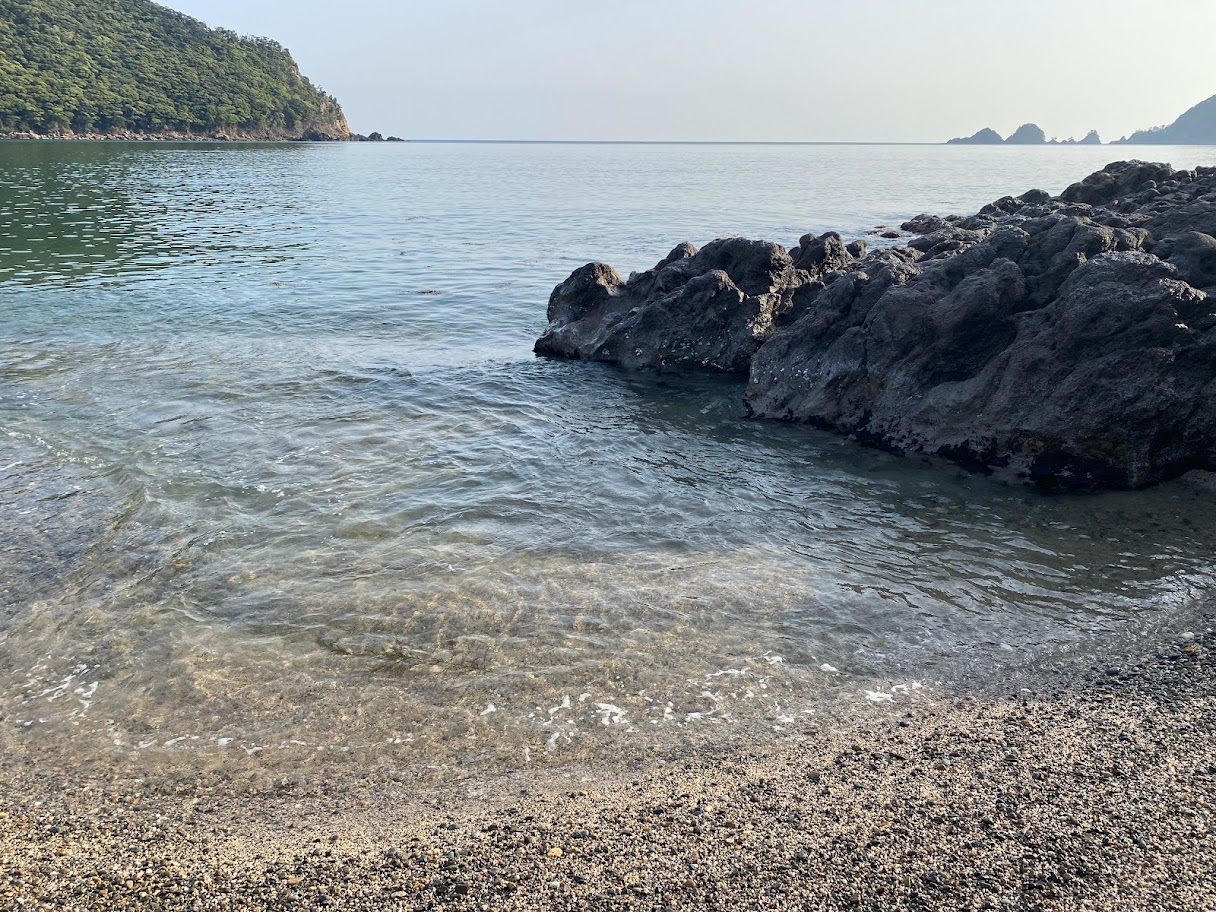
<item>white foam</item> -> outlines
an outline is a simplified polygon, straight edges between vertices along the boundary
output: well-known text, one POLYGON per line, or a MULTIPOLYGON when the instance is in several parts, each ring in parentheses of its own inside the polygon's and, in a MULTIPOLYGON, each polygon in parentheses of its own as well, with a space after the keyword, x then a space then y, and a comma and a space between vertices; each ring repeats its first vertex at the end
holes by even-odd
POLYGON ((597 710, 602 714, 601 724, 607 726, 614 724, 619 724, 625 721, 625 711, 613 704, 607 703, 596 703, 597 710))

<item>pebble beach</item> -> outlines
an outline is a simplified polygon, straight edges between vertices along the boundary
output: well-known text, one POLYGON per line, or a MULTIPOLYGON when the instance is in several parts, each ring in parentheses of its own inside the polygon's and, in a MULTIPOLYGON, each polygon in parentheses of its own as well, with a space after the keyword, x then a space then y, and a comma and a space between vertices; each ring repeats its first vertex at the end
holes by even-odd
POLYGON ((1212 605, 1190 625, 1130 651, 1041 668, 1025 679, 937 688, 925 699, 836 721, 811 736, 773 748, 745 744, 681 758, 638 762, 629 768, 555 767, 420 789, 373 782, 302 777, 256 787, 179 776, 141 777, 121 772, 68 782, 33 765, 5 764, 0 774, 0 906, 6 909, 159 910, 893 909, 1192 910, 1216 908, 1216 679, 1213 675, 1212 605))

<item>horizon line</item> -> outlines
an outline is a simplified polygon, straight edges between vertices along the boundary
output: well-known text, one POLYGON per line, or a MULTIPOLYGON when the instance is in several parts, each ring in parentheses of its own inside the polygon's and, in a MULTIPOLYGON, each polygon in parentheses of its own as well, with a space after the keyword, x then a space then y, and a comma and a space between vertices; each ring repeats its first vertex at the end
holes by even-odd
POLYGON ((936 145, 940 143, 921 141, 857 141, 773 140, 677 140, 657 139, 653 140, 635 139, 592 139, 588 140, 568 139, 460 139, 428 138, 405 138, 404 142, 439 144, 559 144, 582 145, 936 145))
POLYGON ((399 138, 395 141, 419 144, 550 145, 629 145, 740 146, 944 146, 992 149, 1065 148, 1090 148, 1124 146, 1149 147, 1184 147, 1211 148, 1215 143, 1178 143, 1132 142, 1125 138, 1097 143, 1065 142, 1021 143, 957 143, 950 141, 923 141, 891 140, 877 141, 843 140, 681 140, 602 139, 586 140, 562 139, 462 139, 440 138, 399 138))
MULTIPOLYGON (((548 144, 571 145, 794 145, 798 146, 809 145, 841 146, 848 145, 883 146, 897 146, 985 145, 983 144, 955 143, 947 141, 920 141, 898 140, 873 141, 847 140, 828 141, 824 140, 679 140, 603 139, 585 140, 563 139, 463 139, 441 138, 406 138, 400 141, 411 143, 436 144, 548 144)), ((1047 143, 1038 144, 999 144, 1004 147, 1019 148, 1038 146, 1081 146, 1081 143, 1047 143)), ((1121 143, 1111 142, 1100 145, 1112 145, 1121 143)), ((992 144, 987 148, 995 148, 998 144, 992 144)))

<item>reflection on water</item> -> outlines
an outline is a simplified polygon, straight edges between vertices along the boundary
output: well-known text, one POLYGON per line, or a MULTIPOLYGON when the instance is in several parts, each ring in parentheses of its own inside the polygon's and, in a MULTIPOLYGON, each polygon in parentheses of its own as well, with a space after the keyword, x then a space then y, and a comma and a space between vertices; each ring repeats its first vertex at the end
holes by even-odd
POLYGON ((571 268, 565 253, 597 244, 606 256, 645 265, 682 236, 703 242, 723 222, 746 234, 786 238, 823 226, 812 213, 848 211, 858 227, 932 207, 927 185, 889 196, 895 173, 957 174, 981 201, 1030 186, 1029 170, 1080 176, 1077 151, 990 158, 940 149, 528 147, 171 147, 11 145, 0 147, 0 651, 0 743, 9 753, 89 759, 132 754, 171 763, 315 764, 330 756, 410 770, 460 762, 518 762, 649 750, 747 729, 794 731, 835 692, 861 701, 873 683, 934 679, 959 668, 1016 662, 1132 625, 1152 625, 1208 584, 1216 536, 1209 490, 1184 480, 1149 492, 1051 498, 937 465, 895 459, 807 429, 744 420, 734 379, 677 379, 532 358, 548 289, 571 268), (756 201, 726 212, 723 189, 734 180, 756 201), (868 168, 878 189, 858 196, 847 181, 868 168), (803 190, 768 204, 797 167, 803 190), (692 167, 701 166, 708 188, 688 184, 692 167))
POLYGON ((178 273, 168 279, 180 282, 181 270, 264 265, 283 262, 297 252, 276 237, 274 246, 260 246, 252 236, 268 218, 285 233, 297 229, 303 207, 281 198, 269 213, 260 190, 284 177, 283 162, 301 147, 244 145, 236 150, 240 168, 234 169, 229 149, 163 145, 152 155, 138 145, 118 144, 108 149, 58 142, 5 142, 0 149, 0 281, 49 286, 113 283, 136 274, 150 275, 170 267, 178 273))

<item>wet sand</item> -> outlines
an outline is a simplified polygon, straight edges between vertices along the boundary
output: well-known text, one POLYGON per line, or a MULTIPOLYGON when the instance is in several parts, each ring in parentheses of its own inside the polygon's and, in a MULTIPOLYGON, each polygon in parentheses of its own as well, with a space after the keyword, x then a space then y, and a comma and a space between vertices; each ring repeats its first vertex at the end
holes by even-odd
POLYGON ((882 707, 778 747, 741 744, 677 760, 640 763, 633 769, 549 768, 431 788, 300 778, 260 788, 186 777, 141 779, 120 771, 85 782, 12 760, 0 766, 0 909, 312 910, 515 909, 1179 909, 1216 909, 1216 637, 1211 604, 1173 633, 1132 653, 1041 669, 1027 679, 935 691, 931 697, 882 707))

